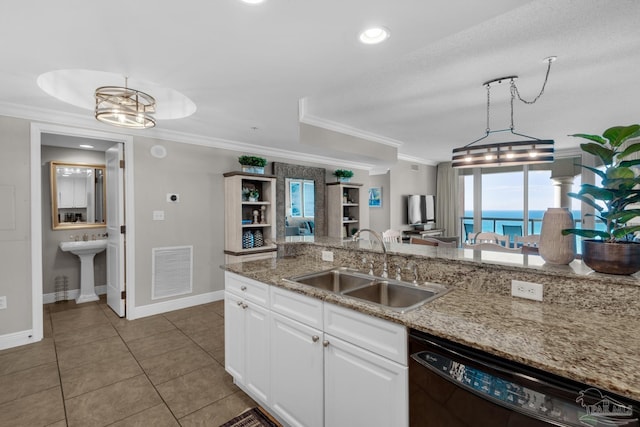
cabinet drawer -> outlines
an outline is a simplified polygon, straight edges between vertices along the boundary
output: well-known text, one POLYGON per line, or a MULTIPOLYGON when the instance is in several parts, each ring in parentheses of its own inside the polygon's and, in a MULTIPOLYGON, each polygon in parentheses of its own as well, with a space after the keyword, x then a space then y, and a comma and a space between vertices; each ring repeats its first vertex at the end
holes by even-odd
POLYGON ((407 341, 406 328, 401 325, 335 305, 324 303, 324 332, 330 334, 401 364, 407 367, 407 341))
POLYGON ((225 272, 225 290, 233 293, 242 298, 260 305, 266 308, 269 303, 269 285, 229 272, 225 272))
POLYGON ((323 302, 320 300, 280 288, 273 286, 271 289, 270 302, 271 310, 307 325, 317 329, 322 330, 323 324, 322 315, 323 317, 323 302))

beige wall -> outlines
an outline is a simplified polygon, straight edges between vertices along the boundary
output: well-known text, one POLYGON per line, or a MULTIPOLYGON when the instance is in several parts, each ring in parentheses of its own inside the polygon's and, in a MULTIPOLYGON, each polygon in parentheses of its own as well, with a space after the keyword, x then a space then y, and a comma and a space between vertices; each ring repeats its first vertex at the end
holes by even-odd
POLYGON ((436 187, 436 179, 437 169, 435 166, 419 165, 415 165, 417 170, 413 169, 414 164, 406 161, 399 160, 390 170, 390 228, 400 230, 409 228, 406 222, 406 196, 413 194, 428 194, 435 195, 436 187))
MULTIPOLYGON (((43 294, 55 293, 55 278, 59 276, 66 276, 68 280, 68 290, 80 289, 80 260, 77 256, 59 249, 59 242, 70 240, 70 235, 95 234, 105 234, 105 227, 71 230, 52 230, 50 180, 50 161, 62 161, 76 163, 105 164, 105 152, 47 146, 43 145, 41 149, 42 212, 42 245, 43 267, 43 294)), ((106 285, 106 250, 94 256, 94 281, 96 286, 106 285)), ((46 143, 47 134, 43 134, 42 139, 46 143)))
POLYGON ((0 287, 0 296, 7 296, 7 309, 0 310, 0 336, 32 329, 31 270, 30 256, 31 254, 30 211, 30 138, 29 121, 0 116, 0 145, 2 152, 0 159, 0 189, 2 196, 0 211, 0 287))

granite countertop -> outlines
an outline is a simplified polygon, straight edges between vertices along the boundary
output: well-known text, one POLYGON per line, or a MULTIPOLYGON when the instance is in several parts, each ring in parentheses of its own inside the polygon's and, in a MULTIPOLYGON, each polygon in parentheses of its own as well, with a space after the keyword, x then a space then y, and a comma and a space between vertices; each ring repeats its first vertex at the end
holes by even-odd
POLYGON ((224 265, 226 270, 272 285, 281 287, 395 322, 552 373, 614 392, 635 400, 640 400, 640 321, 637 317, 614 313, 608 314, 583 308, 536 302, 462 288, 451 287, 451 292, 403 315, 391 310, 282 279, 306 273, 340 267, 337 263, 317 261, 311 257, 300 256, 224 265))

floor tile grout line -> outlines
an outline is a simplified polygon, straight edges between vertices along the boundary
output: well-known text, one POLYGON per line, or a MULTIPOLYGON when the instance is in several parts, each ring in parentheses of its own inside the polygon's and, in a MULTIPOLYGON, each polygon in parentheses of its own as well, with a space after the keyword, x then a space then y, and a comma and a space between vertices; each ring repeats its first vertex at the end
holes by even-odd
POLYGON ((53 327, 53 321, 51 317, 51 313, 49 310, 49 320, 51 323, 52 332, 55 356, 56 356, 56 365, 57 367, 59 384, 62 401, 63 408, 65 419, 65 423, 68 427, 69 424, 65 394, 63 386, 59 359, 58 354, 58 347, 56 343, 55 335, 53 327))

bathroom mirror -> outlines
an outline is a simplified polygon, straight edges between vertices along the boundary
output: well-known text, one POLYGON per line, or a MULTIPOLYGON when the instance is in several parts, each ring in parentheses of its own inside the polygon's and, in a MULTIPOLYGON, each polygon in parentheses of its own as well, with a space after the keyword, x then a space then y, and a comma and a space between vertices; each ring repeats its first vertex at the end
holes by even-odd
POLYGON ((53 230, 104 227, 106 216, 106 196, 105 165, 75 163, 52 161, 50 166, 52 225, 53 230))
POLYGON ((276 186, 277 220, 276 235, 280 239, 288 235, 311 235, 326 236, 325 217, 325 178, 326 172, 324 168, 311 167, 285 163, 273 162, 273 175, 277 176, 276 186))

